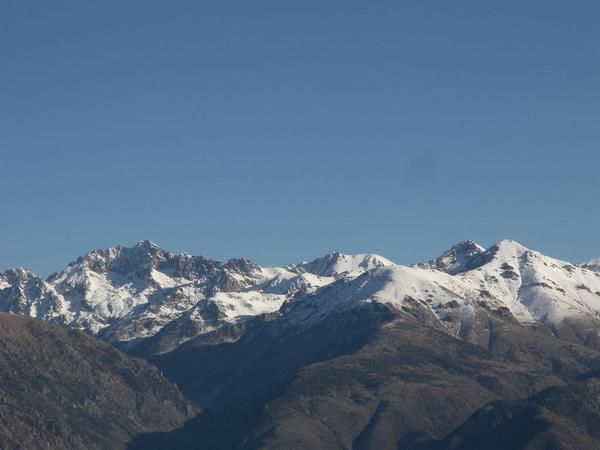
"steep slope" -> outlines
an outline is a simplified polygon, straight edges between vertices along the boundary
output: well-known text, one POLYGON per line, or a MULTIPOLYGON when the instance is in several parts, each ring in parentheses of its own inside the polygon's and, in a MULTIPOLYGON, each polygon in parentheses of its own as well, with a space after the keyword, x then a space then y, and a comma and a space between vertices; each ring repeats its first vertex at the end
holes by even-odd
POLYGON ((40 448, 65 449, 112 449, 125 448, 127 442, 138 433, 177 428, 193 415, 194 409, 182 396, 179 391, 152 366, 140 360, 132 359, 105 343, 76 331, 71 331, 43 322, 15 315, 0 313, 0 448, 13 449, 36 449, 40 448))

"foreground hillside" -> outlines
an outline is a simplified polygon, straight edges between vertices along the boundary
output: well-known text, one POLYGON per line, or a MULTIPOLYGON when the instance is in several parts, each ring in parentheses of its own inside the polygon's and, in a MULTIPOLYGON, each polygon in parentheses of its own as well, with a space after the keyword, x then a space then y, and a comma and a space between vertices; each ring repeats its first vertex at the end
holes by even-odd
POLYGON ((595 449, 600 447, 600 382, 599 373, 595 372, 583 377, 583 379, 564 386, 550 387, 526 399, 512 402, 500 401, 493 402, 482 407, 455 431, 439 442, 431 442, 422 446, 419 450, 476 450, 484 448, 491 450, 504 450, 521 449, 525 450, 570 449, 595 449))
POLYGON ((11 314, 0 314, 0 449, 114 449, 125 448, 127 442, 136 435, 145 432, 170 430, 179 427, 193 414, 194 410, 177 389, 149 364, 129 357, 97 339, 50 324, 11 314))

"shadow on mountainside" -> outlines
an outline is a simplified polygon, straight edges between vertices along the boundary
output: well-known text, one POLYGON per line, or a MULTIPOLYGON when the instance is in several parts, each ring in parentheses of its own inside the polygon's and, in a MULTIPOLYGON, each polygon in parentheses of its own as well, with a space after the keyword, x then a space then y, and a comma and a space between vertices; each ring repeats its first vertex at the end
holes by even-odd
MULTIPOLYGON (((416 449, 424 445, 438 444, 480 408, 491 401, 518 401, 551 386, 564 384, 600 366, 600 353, 578 344, 557 339, 547 329, 524 327, 509 317, 481 312, 483 319, 458 339, 449 335, 436 318, 418 305, 398 311, 381 304, 369 303, 363 307, 346 311, 303 331, 279 326, 278 321, 261 319, 251 323, 242 338, 235 343, 210 346, 195 346, 193 341, 174 352, 156 358, 152 361, 192 399, 204 407, 204 412, 174 432, 141 435, 130 442, 128 449, 279 450, 333 449, 378 450, 416 449)), ((514 413, 516 417, 531 417, 531 429, 545 424, 536 419, 536 413, 525 405, 514 413)), ((525 440, 517 442, 518 434, 515 430, 513 445, 524 445, 525 440)))
POLYGON ((304 332, 297 330, 285 330, 276 336, 268 323, 261 319, 249 324, 245 334, 237 342, 212 346, 196 346, 191 342, 174 352, 152 359, 170 380, 174 381, 189 398, 203 406, 204 411, 176 431, 167 433, 152 433, 136 437, 128 446, 128 450, 155 449, 182 449, 195 448, 217 450, 229 450, 237 447, 248 433, 260 423, 266 403, 279 395, 284 387, 291 382, 299 369, 305 366, 355 352, 372 339, 381 324, 393 319, 394 315, 387 306, 373 303, 336 317, 304 332))
POLYGON ((586 374, 578 381, 562 386, 555 386, 545 389, 526 399, 517 401, 496 401, 488 404, 479 409, 454 431, 441 441, 431 441, 419 446, 417 450, 478 450, 483 448, 491 450, 592 450, 600 448, 600 381, 597 371, 586 374))

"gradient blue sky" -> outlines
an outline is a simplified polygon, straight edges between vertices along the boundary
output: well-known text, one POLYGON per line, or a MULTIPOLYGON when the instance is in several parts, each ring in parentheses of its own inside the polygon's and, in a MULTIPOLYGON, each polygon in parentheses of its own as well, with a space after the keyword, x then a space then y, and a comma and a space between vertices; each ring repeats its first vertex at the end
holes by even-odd
POLYGON ((556 257, 577 261, 600 255, 600 2, 596 1, 298 1, 11 1, 0 2, 0 270, 21 264, 46 275, 90 249, 149 239, 169 249, 219 258, 246 255, 263 264, 280 264, 317 257, 328 251, 377 252, 401 263, 434 257, 456 241, 471 238, 487 245, 508 237, 556 257))

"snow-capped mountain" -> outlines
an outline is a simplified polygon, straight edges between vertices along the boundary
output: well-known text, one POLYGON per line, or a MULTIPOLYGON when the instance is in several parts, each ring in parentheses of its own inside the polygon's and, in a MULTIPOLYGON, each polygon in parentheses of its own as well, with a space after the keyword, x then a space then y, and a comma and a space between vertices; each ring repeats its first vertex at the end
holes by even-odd
POLYGON ((288 266, 289 269, 298 273, 310 273, 324 277, 334 277, 342 275, 355 275, 378 267, 393 266, 393 262, 381 256, 373 254, 360 254, 348 255, 337 252, 332 252, 321 258, 316 259, 312 261, 288 266))
MULTIPOLYGON (((235 324, 256 315, 277 311, 285 300, 299 292, 308 292, 334 281, 339 273, 348 271, 354 273, 385 260, 374 255, 365 255, 359 258, 338 254, 331 258, 330 270, 325 274, 294 266, 287 268, 260 267, 247 258, 233 259, 223 263, 202 257, 183 254, 175 255, 148 241, 142 241, 131 248, 120 246, 103 250, 95 250, 69 264, 62 272, 53 274, 45 280, 22 268, 9 270, 0 275, 0 310, 26 315, 77 328, 130 348, 149 338, 167 340, 158 348, 165 351, 198 335, 212 333, 226 325, 235 324)), ((306 263, 316 267, 318 262, 306 263)))
POLYGON ((83 330, 131 350, 143 344, 150 345, 151 353, 166 352, 191 339, 203 336, 210 342, 237 339, 242 331, 237 327, 251 317, 276 312, 296 326, 318 322, 338 312, 370 302, 386 303, 400 310, 416 306, 434 315, 450 334, 461 337, 481 318, 482 311, 507 314, 523 324, 546 324, 558 330, 564 323, 581 322, 591 334, 600 330, 600 273, 591 262, 578 266, 542 255, 513 241, 505 240, 487 249, 471 241, 458 243, 435 260, 410 266, 399 266, 381 256, 370 254, 350 255, 331 253, 314 261, 290 265, 284 268, 262 267, 245 258, 233 259, 223 263, 199 256, 171 253, 148 241, 142 241, 132 247, 118 247, 93 251, 69 264, 66 269, 44 280, 24 269, 12 269, 0 275, 0 310, 26 315, 83 330))
POLYGON ((543 255, 511 240, 504 240, 486 250, 474 243, 468 241, 457 244, 436 260, 411 266, 390 265, 376 268, 351 278, 344 278, 315 291, 296 296, 284 306, 288 321, 297 324, 312 324, 325 319, 331 314, 367 303, 376 302, 391 305, 398 310, 419 308, 433 314, 450 334, 461 337, 466 336, 488 313, 507 315, 524 325, 543 324, 560 334, 561 328, 575 324, 578 329, 576 333, 582 339, 596 339, 600 331, 600 273, 543 255))
POLYGON ((425 268, 436 269, 452 274, 462 272, 469 269, 468 265, 474 256, 478 255, 484 252, 486 250, 482 246, 470 240, 466 240, 458 243, 434 260, 429 261, 425 263, 418 263, 417 266, 425 268))
POLYGON ((20 267, 8 270, 0 275, 0 311, 10 312, 27 315, 45 320, 53 321, 63 323, 63 318, 61 312, 63 308, 63 299, 59 297, 50 284, 36 275, 26 269, 20 267))

